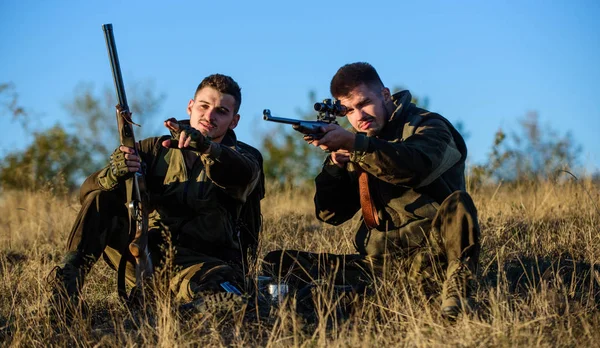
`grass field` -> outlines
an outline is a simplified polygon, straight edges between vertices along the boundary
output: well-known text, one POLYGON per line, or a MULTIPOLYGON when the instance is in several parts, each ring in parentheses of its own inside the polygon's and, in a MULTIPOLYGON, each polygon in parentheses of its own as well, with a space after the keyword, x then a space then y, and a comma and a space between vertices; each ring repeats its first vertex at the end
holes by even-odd
MULTIPOLYGON (((318 322, 306 323, 285 305, 259 320, 250 313, 200 314, 185 318, 176 309, 176 305, 166 291, 161 292, 148 314, 131 314, 119 301, 116 291, 116 274, 100 261, 87 278, 83 294, 92 314, 86 318, 77 318, 70 324, 52 321, 46 310, 46 276, 62 257, 70 228, 80 205, 75 197, 56 196, 51 190, 40 192, 3 192, 0 201, 0 342, 5 346, 162 346, 267 346, 335 347, 470 346, 569 346, 584 347, 597 346, 600 341, 600 188, 586 180, 561 183, 542 183, 523 185, 502 185, 471 190, 479 215, 482 247, 475 300, 477 305, 469 316, 462 316, 454 323, 448 323, 439 316, 439 299, 426 297, 409 285, 400 272, 378 282, 372 294, 359 299, 352 314, 345 320, 333 320, 333 299, 326 296, 317 304, 318 322)), ((353 235, 350 224, 335 228, 321 224, 313 217, 312 192, 308 190, 271 188, 263 202, 264 228, 259 254, 280 248, 297 249, 319 252, 353 253, 353 235)))

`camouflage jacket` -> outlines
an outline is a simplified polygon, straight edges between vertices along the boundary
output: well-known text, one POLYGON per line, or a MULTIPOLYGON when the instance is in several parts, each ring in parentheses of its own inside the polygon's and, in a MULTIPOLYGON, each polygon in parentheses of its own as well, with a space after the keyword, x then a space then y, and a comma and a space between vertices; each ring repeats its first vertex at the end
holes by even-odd
POLYGON ((354 217, 358 225, 355 240, 355 246, 358 252, 365 255, 378 256, 391 253, 408 252, 422 244, 431 227, 431 222, 439 206, 448 195, 457 190, 465 190, 464 168, 467 153, 464 140, 452 125, 442 116, 417 107, 411 101, 410 91, 402 91, 392 96, 396 109, 378 136, 372 137, 357 132, 354 152, 352 152, 347 168, 340 168, 327 158, 321 172, 315 180, 316 184, 315 204, 317 217, 322 221, 335 225, 340 224, 354 217), (358 176, 355 170, 357 165, 369 174, 369 188, 381 223, 376 229, 370 229, 363 223, 359 198, 358 176))
MULTIPOLYGON (((234 232, 235 228, 234 223, 244 202, 257 183, 260 175, 260 167, 256 158, 239 147, 233 130, 228 132, 220 144, 214 142, 208 155, 188 150, 168 149, 162 146, 162 141, 171 137, 167 136, 150 138, 139 141, 139 152, 145 167, 147 190, 150 196, 149 237, 158 236, 165 232, 169 233, 175 245, 179 245, 214 256, 226 254, 239 249, 239 236, 234 232)), ((86 178, 80 193, 82 201, 92 190, 107 190, 99 184, 98 179, 105 175, 110 168, 106 167, 86 178)), ((118 187, 108 188, 112 190, 118 187)))

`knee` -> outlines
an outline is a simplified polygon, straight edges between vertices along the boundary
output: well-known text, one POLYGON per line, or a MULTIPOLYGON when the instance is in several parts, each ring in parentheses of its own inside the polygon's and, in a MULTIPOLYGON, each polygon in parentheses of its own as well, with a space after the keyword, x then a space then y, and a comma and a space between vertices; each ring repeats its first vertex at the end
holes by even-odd
POLYGON ((466 210, 470 211, 474 211, 475 207, 472 198, 466 191, 458 190, 455 191, 446 198, 442 204, 442 205, 455 209, 461 206, 466 208, 466 210))
POLYGON ((81 197, 82 199, 82 203, 85 204, 87 202, 96 201, 100 196, 103 191, 99 190, 89 191, 86 195, 82 195, 81 197))
POLYGON ((93 190, 86 195, 83 202, 82 207, 88 207, 93 208, 99 212, 110 212, 110 215, 122 215, 118 213, 126 214, 126 208, 124 204, 124 200, 120 197, 117 191, 111 191, 93 190))
POLYGON ((450 194, 447 199, 459 201, 470 201, 471 199, 470 195, 465 191, 459 190, 457 190, 450 194))

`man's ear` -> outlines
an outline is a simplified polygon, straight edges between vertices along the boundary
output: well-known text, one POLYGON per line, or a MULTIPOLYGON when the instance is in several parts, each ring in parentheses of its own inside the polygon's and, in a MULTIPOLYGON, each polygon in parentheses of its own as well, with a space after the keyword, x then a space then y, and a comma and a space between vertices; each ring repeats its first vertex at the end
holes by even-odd
POLYGON ((235 115, 234 115, 232 120, 228 128, 232 130, 236 127, 239 121, 241 115, 237 114, 235 115))
POLYGON ((194 100, 192 99, 190 99, 190 102, 189 100, 188 105, 186 111, 187 109, 187 113, 190 117, 191 116, 192 110, 192 108, 194 104, 194 100))
POLYGON ((384 87, 382 89, 382 94, 384 98, 384 101, 387 102, 391 100, 391 93, 389 89, 390 88, 384 87))

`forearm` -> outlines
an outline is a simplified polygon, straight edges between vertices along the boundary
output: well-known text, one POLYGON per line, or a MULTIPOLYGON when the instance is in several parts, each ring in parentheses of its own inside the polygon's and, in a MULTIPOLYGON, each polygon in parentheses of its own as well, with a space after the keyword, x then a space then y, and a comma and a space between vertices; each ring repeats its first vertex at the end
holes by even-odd
POLYGON ((317 219, 334 225, 338 225, 352 218, 356 212, 360 209, 358 190, 357 184, 353 182, 347 170, 339 167, 332 162, 329 158, 325 164, 322 171, 315 179, 316 191, 314 199, 317 219))
POLYGON ((462 153, 457 149, 450 131, 438 120, 420 128, 418 132, 403 141, 396 140, 390 141, 374 138, 369 138, 362 135, 357 135, 355 150, 351 156, 351 161, 357 163, 361 168, 379 179, 392 184, 413 187, 426 185, 434 180, 459 161, 462 153))
POLYGON ((83 203, 85 199, 88 194, 94 191, 101 190, 106 190, 99 184, 98 177, 102 172, 109 167, 104 168, 95 172, 86 178, 86 179, 80 188, 80 202, 83 203))
POLYGON ((254 188, 259 178, 261 169, 258 161, 255 157, 248 153, 235 150, 224 145, 213 143, 209 152, 201 157, 204 164, 207 175, 216 185, 222 188, 233 198, 238 200, 245 201, 246 197, 254 188))
MULTIPOLYGON (((125 178, 130 177, 127 175, 133 175, 132 172, 124 176, 119 176, 114 172, 109 164, 103 168, 95 172, 86 178, 80 189, 80 199, 83 200, 91 192, 97 190, 110 191, 118 188, 125 178)), ((147 164, 152 162, 155 155, 154 151, 158 143, 158 138, 148 138, 150 139, 145 139, 137 143, 138 152, 136 153, 141 157, 141 162, 147 164)))

